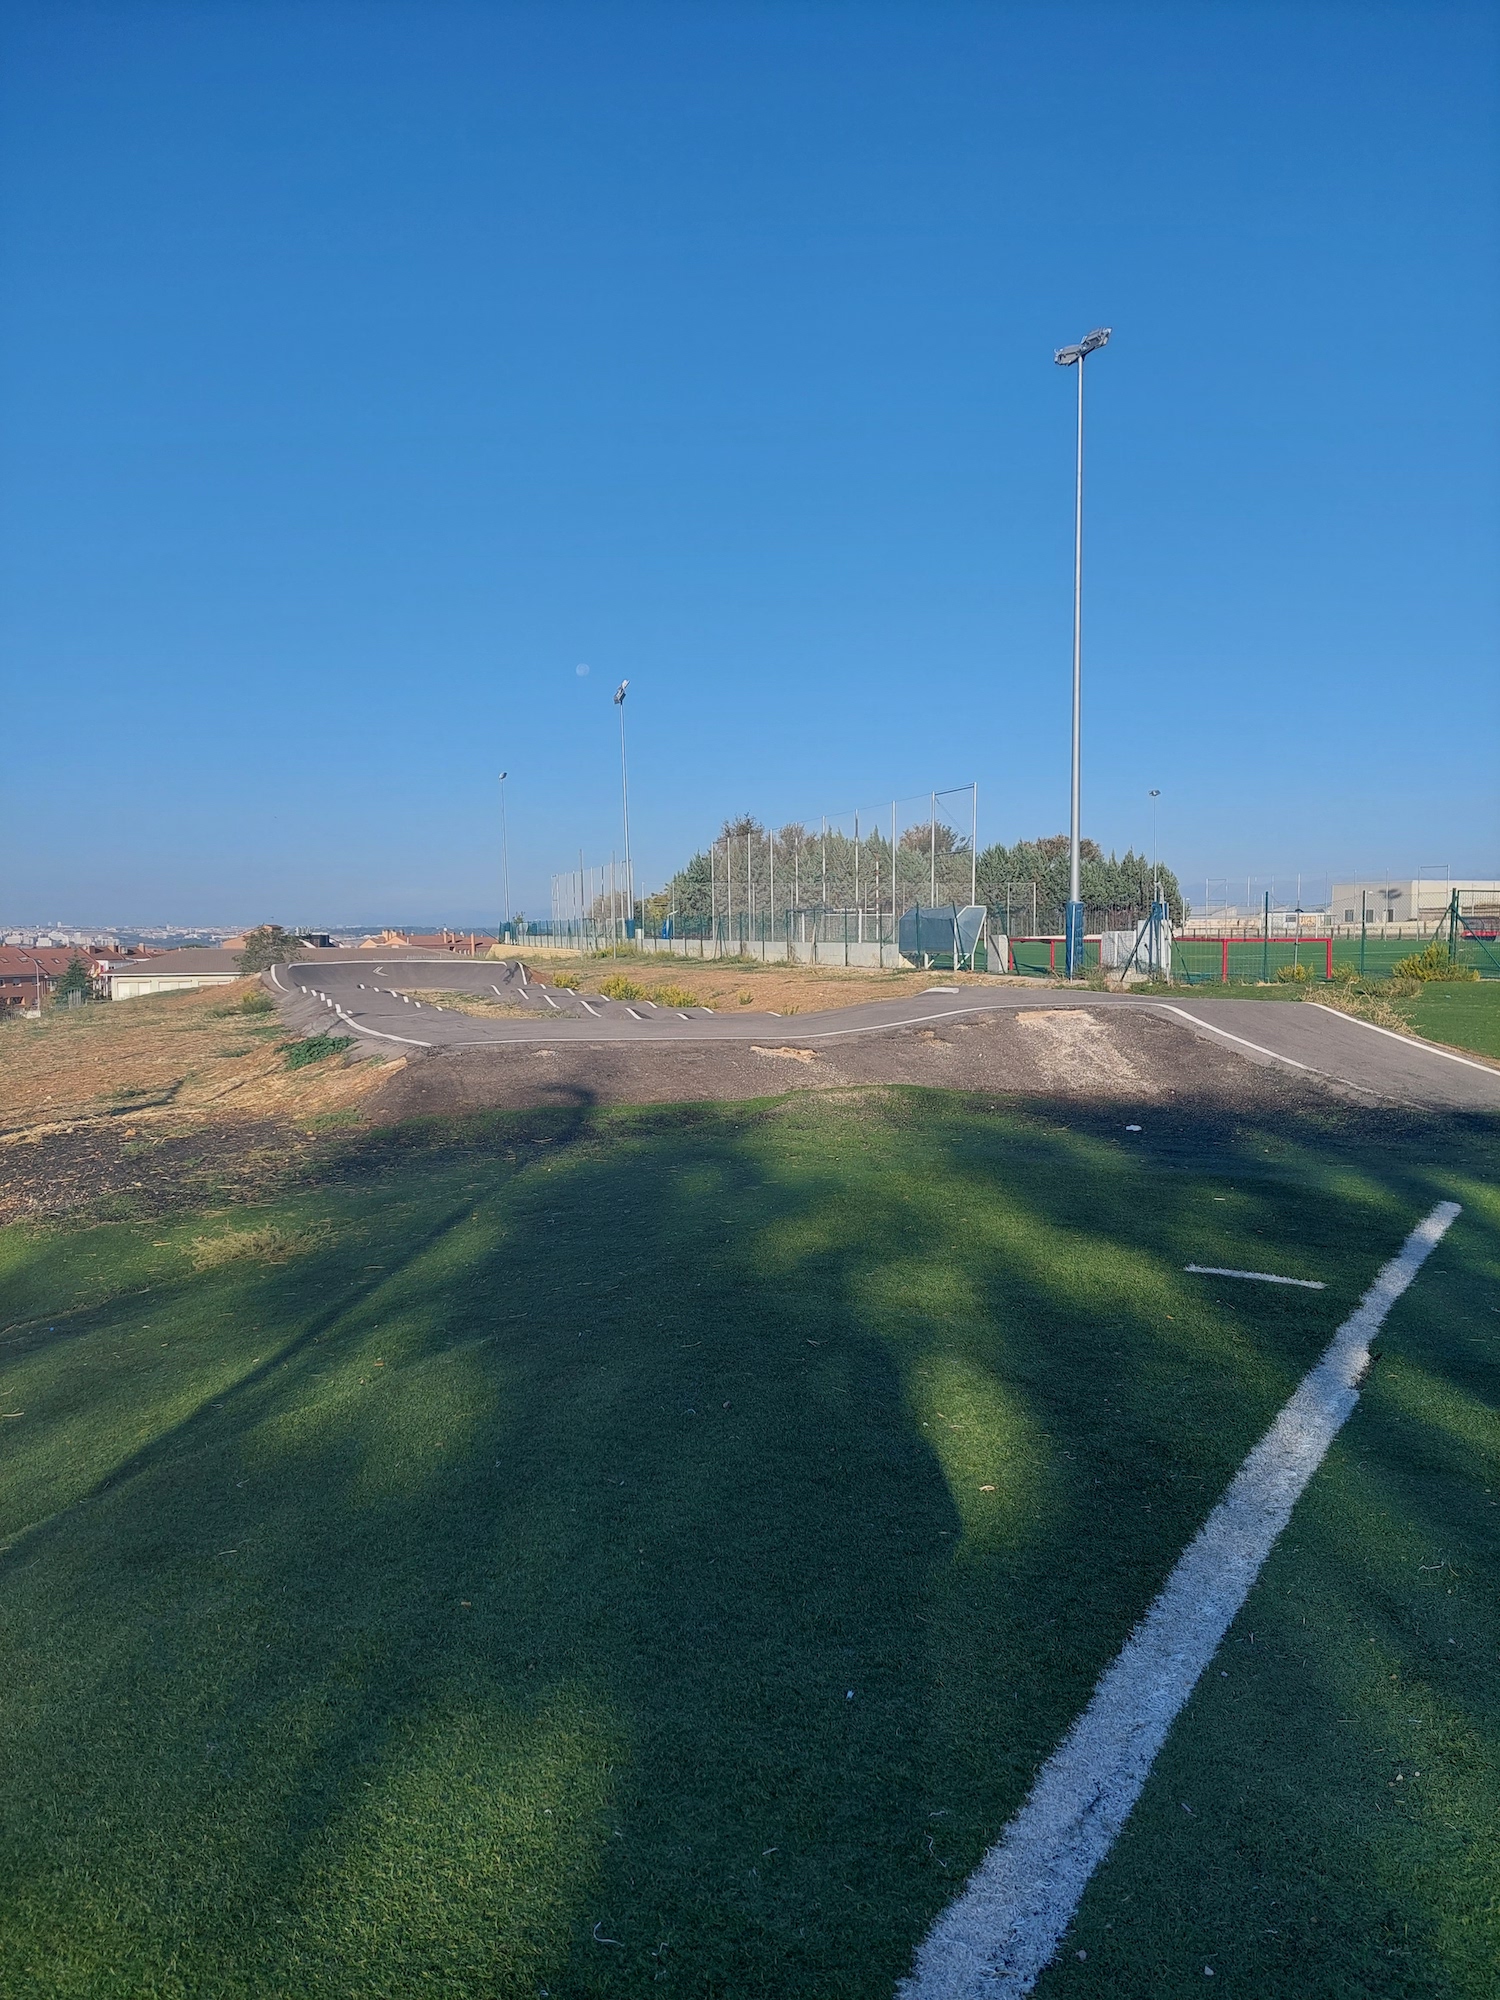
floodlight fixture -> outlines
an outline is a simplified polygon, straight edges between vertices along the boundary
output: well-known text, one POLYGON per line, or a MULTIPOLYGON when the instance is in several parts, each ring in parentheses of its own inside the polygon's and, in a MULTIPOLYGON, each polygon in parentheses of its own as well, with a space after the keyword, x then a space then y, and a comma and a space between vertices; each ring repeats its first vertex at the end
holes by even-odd
POLYGON ((1076 364, 1089 354, 1103 347, 1111 337, 1112 328, 1094 329, 1079 343, 1055 351, 1054 360, 1057 365, 1067 366, 1076 364))
POLYGON ((613 697, 614 705, 622 705, 624 701, 629 684, 628 679, 621 682, 613 697))

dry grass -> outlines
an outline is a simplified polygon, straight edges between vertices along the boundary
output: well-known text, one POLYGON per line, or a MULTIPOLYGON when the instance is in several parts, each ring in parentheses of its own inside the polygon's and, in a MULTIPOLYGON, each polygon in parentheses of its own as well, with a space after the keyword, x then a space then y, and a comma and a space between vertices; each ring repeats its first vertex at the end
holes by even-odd
MULTIPOLYGON (((1311 997, 1324 1007, 1345 1013, 1385 1028, 1407 1035, 1413 1033, 1411 1021, 1393 1003, 1388 993, 1379 993, 1345 984, 1320 986, 1311 997)), ((1384 984, 1401 998, 1415 990, 1414 982, 1388 981, 1384 984)))
POLYGON ((230 1229, 214 1235, 193 1238, 187 1253, 195 1269, 201 1272, 237 1263, 281 1264, 308 1253, 319 1241, 318 1231, 290 1229, 272 1222, 247 1229, 230 1229))
POLYGON ((522 1003, 502 1000, 496 996, 441 989, 410 989, 413 998, 425 1004, 481 1018, 510 1018, 522 1016, 535 1019, 537 1010, 522 1003))
POLYGON ((277 1014, 246 1013, 239 1002, 264 990, 251 980, 229 986, 48 1012, 38 1021, 8 1021, 0 1029, 0 1143, 98 1121, 127 1132, 183 1128, 230 1119, 283 1117, 299 1121, 351 1106, 392 1072, 393 1063, 324 1063, 289 1074, 277 1049, 288 1035, 277 1014))
POLYGON ((878 1000, 918 994, 934 985, 954 986, 1016 984, 1015 980, 961 973, 880 970, 830 965, 806 966, 681 958, 625 957, 617 961, 577 960, 578 968, 555 969, 551 959, 531 969, 533 983, 606 994, 612 976, 627 980, 645 997, 667 1007, 699 1005, 726 1011, 744 1006, 785 1015, 811 1013, 878 1000))

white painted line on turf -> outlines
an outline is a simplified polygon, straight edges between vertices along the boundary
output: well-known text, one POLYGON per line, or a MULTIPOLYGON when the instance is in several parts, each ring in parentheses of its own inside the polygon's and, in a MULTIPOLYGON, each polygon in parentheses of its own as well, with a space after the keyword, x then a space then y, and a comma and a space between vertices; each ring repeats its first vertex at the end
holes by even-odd
POLYGON ((1461 1208, 1449 1200, 1437 1204, 1380 1272, 1244 1465, 1101 1680, 1085 1710, 1043 1768, 1019 1811, 917 1951, 912 1975, 898 1987, 898 2000, 1021 2000, 1048 1964, 1093 1873, 1121 1831, 1173 1723, 1244 1601, 1299 1498, 1356 1402, 1372 1338, 1461 1208))
POLYGON ((1325 1289, 1324 1281, 1306 1280, 1288 1276, 1222 1267, 1207 1267, 1191 1264, 1183 1268, 1188 1273, 1217 1276, 1313 1289, 1325 1289))
POLYGON ((1418 1038, 1393 1031, 1314 1001, 1307 1003, 1342 1020, 1397 1041, 1407 1047, 1479 1070, 1492 1076, 1499 1074, 1494 1066, 1473 1060, 1444 1048, 1433 1045, 1418 1038))

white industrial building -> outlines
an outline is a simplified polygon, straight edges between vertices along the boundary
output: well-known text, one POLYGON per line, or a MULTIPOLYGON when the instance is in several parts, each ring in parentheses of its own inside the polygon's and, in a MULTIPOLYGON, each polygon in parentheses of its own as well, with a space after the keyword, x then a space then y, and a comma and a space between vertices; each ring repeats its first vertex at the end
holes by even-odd
POLYGON ((1368 878, 1362 881, 1333 883, 1330 898, 1330 912, 1334 924, 1369 924, 1436 923, 1450 907, 1453 892, 1458 891, 1460 912, 1465 916, 1493 916, 1500 913, 1500 880, 1470 880, 1442 877, 1412 879, 1368 878))

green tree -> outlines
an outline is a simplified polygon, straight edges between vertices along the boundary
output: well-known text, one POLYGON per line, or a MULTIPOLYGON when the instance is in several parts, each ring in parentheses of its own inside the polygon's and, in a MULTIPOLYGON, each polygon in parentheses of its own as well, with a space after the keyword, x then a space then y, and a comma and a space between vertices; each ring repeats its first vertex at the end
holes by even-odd
MULTIPOLYGON (((1036 921, 1041 932, 1061 932, 1069 882, 1069 841, 1065 833, 1007 846, 997 844, 980 852, 977 865, 978 895, 1004 923, 1008 893, 1013 928, 1022 908, 1031 922, 1031 885, 1036 884, 1036 921)), ((1148 914, 1152 897, 1153 872, 1150 858, 1128 849, 1124 856, 1106 855, 1095 841, 1084 838, 1080 844, 1080 887, 1090 922, 1118 916, 1124 925, 1148 914)), ((1178 880, 1170 867, 1157 867, 1163 899, 1173 922, 1181 921, 1187 909, 1178 880)))
POLYGON ((278 963, 290 963, 304 956, 307 948, 301 938, 274 924, 266 924, 247 934, 244 948, 237 956, 238 969, 243 975, 261 972, 278 963))
POLYGON ((71 994, 79 994, 84 1002, 92 1000, 94 996, 94 988, 92 978, 87 967, 81 958, 74 956, 70 961, 65 971, 52 987, 53 1001, 67 1004, 71 994))

